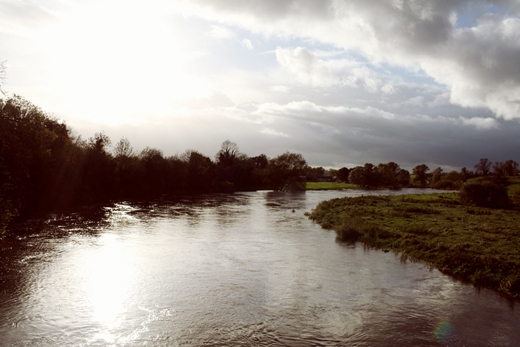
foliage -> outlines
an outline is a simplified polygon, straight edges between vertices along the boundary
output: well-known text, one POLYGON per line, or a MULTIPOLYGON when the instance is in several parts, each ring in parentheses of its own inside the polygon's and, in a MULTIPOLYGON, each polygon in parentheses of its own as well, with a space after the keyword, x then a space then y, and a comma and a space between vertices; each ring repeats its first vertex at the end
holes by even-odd
POLYGON ((364 187, 374 188, 380 185, 380 176, 379 172, 375 166, 371 163, 367 163, 363 166, 356 167, 350 172, 349 177, 349 183, 358 185, 364 187))
POLYGON ((462 186, 460 193, 461 202, 465 204, 493 208, 508 208, 510 204, 506 186, 488 181, 481 182, 467 183, 462 186))
POLYGON ((338 171, 337 179, 342 182, 348 182, 348 178, 351 170, 345 167, 340 168, 338 171))
POLYGON ((413 168, 414 182, 418 182, 420 186, 426 186, 427 182, 427 173, 429 170, 428 165, 427 167, 424 163, 413 168))
POLYGON ((270 160, 267 168, 269 181, 273 190, 277 191, 290 190, 304 190, 305 188, 304 173, 307 165, 305 160, 301 154, 291 153, 287 151, 283 154, 270 160))
POLYGON ((489 174, 492 164, 487 158, 481 158, 479 162, 479 163, 474 166, 477 174, 484 176, 486 176, 489 174))

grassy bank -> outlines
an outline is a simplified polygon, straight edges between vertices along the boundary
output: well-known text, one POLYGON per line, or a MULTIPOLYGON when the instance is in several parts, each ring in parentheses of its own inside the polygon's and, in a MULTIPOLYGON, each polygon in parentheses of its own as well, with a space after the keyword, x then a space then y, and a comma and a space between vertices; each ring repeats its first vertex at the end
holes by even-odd
POLYGON ((520 297, 520 209, 501 210, 460 205, 458 193, 441 194, 408 195, 388 197, 363 197, 335 199, 321 203, 309 214, 309 218, 319 223, 322 227, 334 229, 339 237, 348 241, 361 241, 370 246, 385 250, 391 250, 405 259, 419 260, 444 272, 480 285, 489 286, 515 297, 520 297))
POLYGON ((357 185, 348 183, 332 182, 307 182, 306 185, 306 189, 309 190, 330 190, 351 189, 357 189, 361 188, 357 185))

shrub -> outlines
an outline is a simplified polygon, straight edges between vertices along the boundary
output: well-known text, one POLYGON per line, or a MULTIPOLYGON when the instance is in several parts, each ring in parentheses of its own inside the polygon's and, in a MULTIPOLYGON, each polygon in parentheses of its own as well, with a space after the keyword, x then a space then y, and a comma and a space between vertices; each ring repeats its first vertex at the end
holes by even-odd
POLYGON ((495 208, 506 208, 510 206, 510 203, 506 187, 493 182, 485 181, 483 182, 467 183, 462 186, 460 193, 460 199, 463 204, 495 208))

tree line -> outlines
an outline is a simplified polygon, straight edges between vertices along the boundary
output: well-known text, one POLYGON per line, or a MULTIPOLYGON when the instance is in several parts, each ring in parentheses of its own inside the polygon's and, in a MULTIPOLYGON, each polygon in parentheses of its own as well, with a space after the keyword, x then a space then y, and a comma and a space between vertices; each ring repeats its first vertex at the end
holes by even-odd
POLYGON ((181 154, 166 157, 160 149, 148 147, 139 152, 135 151, 128 139, 122 138, 113 146, 110 138, 102 132, 84 140, 63 123, 47 114, 38 107, 21 97, 15 96, 11 98, 0 99, 0 234, 13 219, 77 206, 123 199, 146 199, 168 194, 227 192, 265 189, 276 190, 305 190, 305 181, 330 180, 348 182, 367 188, 388 187, 398 188, 404 186, 449 189, 459 189, 466 180, 473 177, 493 175, 510 176, 518 173, 518 163, 511 161, 491 163, 488 159, 481 159, 473 171, 465 169, 444 173, 440 167, 430 172, 425 164, 417 165, 411 173, 394 162, 376 165, 368 163, 351 169, 327 170, 321 167, 309 167, 301 154, 287 152, 271 159, 264 154, 252 157, 240 152, 236 143, 225 140, 213 159, 195 150, 187 150, 181 154))
POLYGON ((395 162, 381 163, 376 166, 371 163, 367 163, 363 166, 358 166, 350 169, 345 167, 338 170, 326 170, 322 167, 308 167, 306 170, 306 177, 307 181, 336 181, 350 183, 363 187, 368 188, 388 187, 397 189, 403 187, 419 187, 423 188, 428 187, 436 189, 460 189, 465 182, 469 179, 477 177, 485 177, 496 180, 504 177, 517 175, 520 172, 518 163, 513 160, 492 163, 488 158, 482 158, 474 167, 475 170, 468 170, 465 166, 459 171, 453 170, 446 173, 440 166, 431 171, 427 165, 423 164, 418 165, 412 169, 412 173, 405 169, 400 168, 395 162))
POLYGON ((307 164, 302 155, 288 152, 271 159, 264 154, 252 157, 240 152, 238 146, 228 139, 212 159, 195 150, 187 150, 180 155, 165 156, 161 150, 148 147, 139 152, 133 149, 128 139, 122 138, 112 147, 111 139, 101 131, 85 141, 68 127, 22 97, 15 97, 0 100, 0 232, 4 230, 13 218, 69 208, 74 206, 105 202, 115 199, 142 199, 156 197, 166 194, 177 194, 242 191, 264 189, 280 190, 306 189, 302 177, 307 164))

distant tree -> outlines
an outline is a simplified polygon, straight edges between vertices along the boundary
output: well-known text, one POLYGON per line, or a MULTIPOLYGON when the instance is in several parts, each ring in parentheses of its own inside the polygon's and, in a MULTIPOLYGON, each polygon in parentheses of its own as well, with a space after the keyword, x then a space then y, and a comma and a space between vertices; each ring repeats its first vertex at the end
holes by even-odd
POLYGON ((340 181, 344 182, 348 182, 349 178, 349 175, 351 170, 345 167, 342 167, 342 168, 338 170, 337 179, 340 181))
POLYGON ((377 187, 380 182, 380 176, 377 167, 370 163, 366 163, 364 166, 360 166, 356 167, 350 172, 349 177, 349 182, 363 187, 377 187))
POLYGON ((229 141, 231 140, 227 140, 222 143, 221 148, 215 157, 216 164, 219 164, 225 167, 232 166, 234 162, 238 159, 244 159, 245 155, 239 152, 239 146, 234 142, 229 141))
POLYGON ((268 162, 268 158, 265 154, 261 154, 258 156, 250 158, 254 164, 254 166, 258 169, 263 169, 267 168, 268 162))
POLYGON ((458 181, 462 181, 462 175, 458 172, 454 170, 453 170, 445 174, 444 179, 450 181, 454 182, 458 181))
POLYGON ((466 167, 463 167, 460 172, 461 180, 465 182, 468 179, 472 177, 473 177, 474 173, 472 171, 468 171, 466 167))
POLYGON ((503 175, 508 176, 514 176, 518 174, 519 170, 519 165, 516 161, 512 160, 508 160, 502 164, 501 169, 503 175))
POLYGON ((108 151, 108 147, 112 144, 110 138, 102 132, 88 139, 85 154, 85 159, 83 167, 82 184, 77 187, 80 198, 83 203, 94 203, 108 200, 112 195, 116 187, 115 174, 116 166, 112 156, 108 151))
POLYGON ((483 158, 481 159, 480 159, 479 163, 474 166, 476 171, 476 173, 477 175, 486 176, 489 174, 492 164, 487 158, 483 158))
POLYGON ((322 167, 312 167, 308 166, 306 169, 305 176, 306 174, 306 180, 312 182, 316 182, 322 180, 323 180, 326 170, 322 167))
POLYGON ((390 162, 386 164, 379 164, 378 166, 378 170, 382 182, 381 183, 386 186, 396 186, 398 185, 397 174, 398 173, 400 169, 399 165, 394 162, 390 162))
POLYGON ((130 157, 134 155, 134 151, 128 139, 123 137, 116 145, 114 149, 114 153, 115 157, 130 157))
POLYGON ((208 192, 212 190, 214 186, 215 176, 214 164, 209 157, 207 157, 195 150, 188 150, 185 155, 188 159, 188 168, 187 180, 188 186, 191 191, 199 193, 202 192, 208 192))
POLYGON ((443 178, 443 171, 441 167, 438 167, 432 171, 432 175, 430 184, 431 184, 432 187, 443 178))
POLYGON ((270 184, 273 190, 277 191, 290 190, 305 190, 305 182, 304 177, 307 164, 305 160, 301 154, 291 153, 287 151, 283 154, 270 160, 268 166, 268 175, 270 184))
POLYGON ((498 162, 498 161, 493 164, 492 165, 493 172, 496 176, 500 177, 504 175, 503 168, 504 163, 502 162, 498 162))
POLYGON ((398 182, 401 186, 408 186, 410 182, 410 173, 409 171, 404 169, 400 169, 397 174, 397 178, 398 182))
POLYGON ((428 166, 424 164, 420 164, 413 168, 413 174, 415 175, 414 180, 414 181, 419 183, 422 186, 426 186, 427 180, 427 173, 429 170, 428 166))

